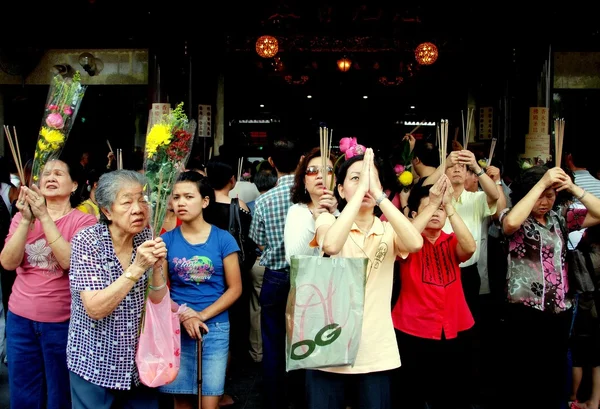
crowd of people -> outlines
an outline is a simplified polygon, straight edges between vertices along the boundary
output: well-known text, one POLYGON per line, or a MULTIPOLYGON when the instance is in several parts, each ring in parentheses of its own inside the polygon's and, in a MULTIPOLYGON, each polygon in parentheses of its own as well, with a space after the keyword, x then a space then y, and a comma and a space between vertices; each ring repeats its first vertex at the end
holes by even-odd
POLYGON ((224 393, 231 361, 261 363, 264 408, 460 408, 493 404, 503 408, 597 408, 600 401, 599 321, 596 311, 596 271, 600 271, 600 244, 595 226, 600 223, 600 182, 587 171, 582 149, 572 148, 562 166, 537 165, 507 177, 500 163, 482 165, 473 151, 453 149, 441 164, 436 144, 407 135, 414 181, 408 188, 397 181, 393 153, 368 148, 349 158, 323 157, 319 147, 302 151, 292 139, 273 140, 266 161, 247 165, 249 180, 237 180, 241 172, 225 157, 216 157, 204 165, 189 163, 174 185, 161 235, 154 238, 149 227, 151 206, 143 194, 147 181, 141 169, 115 170, 113 157, 100 169, 88 170, 86 156, 76 165, 65 159, 48 161, 37 184, 16 186, 6 165, 1 175, 0 232, 5 238, 0 256, 11 408, 157 408, 165 403, 177 409, 192 408, 200 395, 203 409, 235 404, 235 398, 224 393), (353 365, 286 371, 286 307, 291 285, 291 260, 298 256, 366 259, 364 306, 358 351, 353 365), (146 289, 151 302, 160 303, 166 295, 181 310, 181 366, 175 381, 154 389, 141 384, 135 361, 146 289), (592 288, 581 289, 576 283, 583 273, 593 282, 592 288), (576 270, 572 258, 578 249, 586 262, 576 270), (195 345, 203 338, 201 358, 195 345))

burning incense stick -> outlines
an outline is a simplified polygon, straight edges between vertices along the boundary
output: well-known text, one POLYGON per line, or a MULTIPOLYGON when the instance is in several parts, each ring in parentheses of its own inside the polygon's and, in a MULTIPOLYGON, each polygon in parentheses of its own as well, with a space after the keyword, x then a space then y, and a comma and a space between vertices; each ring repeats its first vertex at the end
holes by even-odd
POLYGON ((14 139, 12 135, 8 126, 4 125, 4 131, 10 147, 11 151, 19 177, 22 186, 25 186, 26 184, 23 167, 21 160, 21 157, 16 129, 13 125, 14 139))
POLYGON ((328 170, 329 164, 330 154, 332 143, 332 134, 333 130, 330 130, 326 127, 320 127, 320 141, 321 165, 321 169, 323 180, 324 185, 331 190, 333 189, 333 176, 330 185, 327 184, 328 170))
POLYGON ((467 119, 466 127, 465 129, 464 118, 463 116, 463 149, 467 149, 471 131, 473 128, 472 129, 474 118, 474 108, 468 108, 467 119))
POLYGON ((426 120, 424 120, 419 123, 418 124, 415 128, 410 131, 409 135, 411 135, 420 128, 423 123, 426 120))
POLYGON ((562 156, 562 152, 564 136, 565 121, 563 117, 562 119, 556 119, 555 122, 555 166, 561 167, 562 161, 561 163, 562 156))
POLYGON ((235 180, 239 181, 241 177, 243 164, 243 157, 242 157, 238 159, 237 175, 237 179, 235 180))
POLYGON ((110 151, 110 152, 114 153, 114 152, 110 143, 108 139, 107 138, 106 142, 110 151))
POLYGON ((440 123, 440 163, 443 169, 445 169, 446 163, 446 156, 448 136, 448 120, 442 119, 440 123))
POLYGON ((492 160, 493 156, 497 140, 496 138, 493 138, 491 142, 490 152, 487 160, 486 167, 491 165, 492 160))

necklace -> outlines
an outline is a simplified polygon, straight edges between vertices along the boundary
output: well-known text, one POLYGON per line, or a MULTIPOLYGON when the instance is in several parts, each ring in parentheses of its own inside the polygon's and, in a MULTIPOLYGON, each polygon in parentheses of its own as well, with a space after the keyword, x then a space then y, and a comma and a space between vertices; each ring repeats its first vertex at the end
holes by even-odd
MULTIPOLYGON (((370 265, 366 276, 367 280, 370 276, 370 274, 374 264, 373 260, 367 254, 364 249, 364 245, 362 246, 361 246, 357 243, 356 242, 352 236, 351 232, 350 232, 349 236, 352 241, 362 252, 368 260, 370 265)), ((384 226, 384 231, 382 235, 381 236, 380 241, 377 247, 378 249, 380 245, 384 235, 385 235, 385 224, 384 226)), ((365 237, 365 242, 366 240, 366 233, 364 232, 359 228, 360 232, 361 231, 365 237)), ((371 224, 371 228, 374 222, 374 217, 376 216, 373 216, 373 223, 371 224)))

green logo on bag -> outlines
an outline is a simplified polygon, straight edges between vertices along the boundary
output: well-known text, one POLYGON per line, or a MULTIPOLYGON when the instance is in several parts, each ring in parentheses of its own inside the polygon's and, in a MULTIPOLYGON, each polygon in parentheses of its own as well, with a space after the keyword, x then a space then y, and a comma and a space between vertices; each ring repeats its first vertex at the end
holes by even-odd
POLYGON ((332 343, 340 336, 342 329, 338 323, 332 323, 322 328, 316 335, 314 341, 309 339, 297 342, 292 345, 290 359, 297 360, 305 359, 313 353, 317 346, 325 346, 332 343), (308 349, 304 353, 299 355, 295 353, 296 348, 304 346, 308 349))

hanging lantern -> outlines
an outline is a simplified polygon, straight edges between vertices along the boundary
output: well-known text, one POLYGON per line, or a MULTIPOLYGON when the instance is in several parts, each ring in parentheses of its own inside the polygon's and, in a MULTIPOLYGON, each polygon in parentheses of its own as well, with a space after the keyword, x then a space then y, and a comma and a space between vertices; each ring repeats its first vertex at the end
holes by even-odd
POLYGON ((339 70, 343 72, 347 72, 350 69, 351 65, 351 60, 345 57, 343 57, 343 58, 337 61, 337 63, 339 70))
POLYGON ((278 51, 278 40, 274 37, 267 35, 258 38, 256 42, 256 51, 258 55, 264 58, 271 58, 275 56, 278 51))
POLYGON ((418 63, 422 65, 430 65, 434 63, 437 59, 438 55, 438 50, 434 43, 426 42, 418 45, 415 51, 415 57, 418 63))

